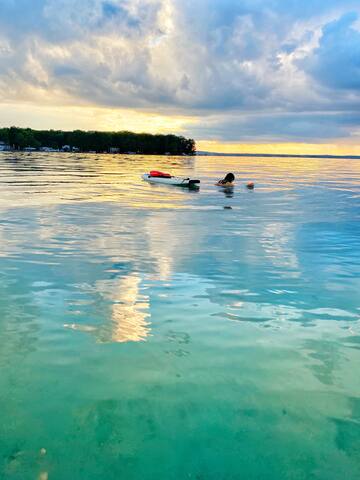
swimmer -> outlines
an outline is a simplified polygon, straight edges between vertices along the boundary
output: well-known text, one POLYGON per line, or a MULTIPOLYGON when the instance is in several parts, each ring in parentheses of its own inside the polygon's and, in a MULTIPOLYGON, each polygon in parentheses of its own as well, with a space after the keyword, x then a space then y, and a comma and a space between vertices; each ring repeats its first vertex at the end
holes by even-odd
POLYGON ((225 177, 224 179, 220 180, 215 184, 216 186, 229 187, 233 187, 234 185, 234 183, 235 177, 233 173, 228 173, 225 177))

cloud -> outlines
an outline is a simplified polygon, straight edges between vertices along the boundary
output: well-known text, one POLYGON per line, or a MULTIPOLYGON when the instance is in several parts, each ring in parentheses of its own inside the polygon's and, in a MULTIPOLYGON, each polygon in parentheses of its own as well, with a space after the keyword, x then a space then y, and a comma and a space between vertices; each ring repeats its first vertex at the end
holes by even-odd
POLYGON ((276 114, 272 113, 262 114, 229 115, 220 117, 216 115, 205 118, 202 122, 188 127, 186 134, 194 133, 197 138, 208 140, 219 138, 227 142, 279 142, 283 141, 290 142, 309 142, 328 141, 332 139, 357 137, 360 143, 360 132, 357 132, 360 124, 360 113, 349 113, 315 112, 309 113, 294 112, 276 114))
POLYGON ((326 86, 333 89, 347 90, 359 95, 360 89, 360 28, 356 28, 356 21, 359 20, 358 14, 354 12, 349 12, 338 19, 328 24, 324 27, 318 48, 314 52, 313 56, 306 60, 302 66, 312 74, 314 78, 326 86))
POLYGON ((352 137, 358 129, 358 117, 352 113, 360 108, 360 57, 359 4, 351 0, 288 0, 166 0, 1 0, 0 19, 0 98, 4 102, 87 105, 95 107, 130 108, 167 115, 191 116, 199 122, 194 134, 225 140, 266 136, 285 140, 311 138, 323 139, 352 137))

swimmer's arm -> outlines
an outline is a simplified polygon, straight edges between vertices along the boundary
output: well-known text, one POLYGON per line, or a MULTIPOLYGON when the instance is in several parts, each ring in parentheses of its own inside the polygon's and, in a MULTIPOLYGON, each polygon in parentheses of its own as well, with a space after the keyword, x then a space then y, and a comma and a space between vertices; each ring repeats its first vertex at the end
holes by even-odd
POLYGON ((229 182, 225 183, 222 181, 220 181, 215 184, 217 186, 230 187, 234 186, 234 183, 233 182, 229 182))

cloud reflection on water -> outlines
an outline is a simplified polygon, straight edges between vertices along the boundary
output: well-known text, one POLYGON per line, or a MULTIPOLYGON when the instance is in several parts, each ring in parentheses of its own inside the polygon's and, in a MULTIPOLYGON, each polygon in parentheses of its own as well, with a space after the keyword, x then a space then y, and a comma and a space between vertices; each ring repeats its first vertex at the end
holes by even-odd
MULTIPOLYGON (((150 306, 149 301, 149 296, 140 293, 141 279, 138 274, 133 273, 110 282, 97 282, 97 288, 99 292, 112 302, 110 307, 111 323, 111 332, 108 341, 118 343, 143 341, 150 335, 150 326, 149 321, 150 315, 149 310, 150 306)), ((102 340, 106 342, 106 337, 102 340)))
MULTIPOLYGON (((342 222, 353 217, 357 180, 360 176, 359 162, 342 160, 218 158, 196 158, 192 159, 153 157, 43 155, 25 156, 21 153, 18 160, 10 155, 1 167, 0 177, 7 202, 2 204, 3 220, 0 225, 0 256, 9 260, 22 259, 22 265, 39 265, 60 273, 71 289, 83 288, 83 292, 99 309, 103 324, 87 321, 89 307, 80 306, 79 311, 85 315, 81 323, 69 317, 64 324, 75 330, 92 331, 100 342, 119 342, 147 340, 150 330, 150 305, 154 297, 152 287, 176 284, 178 277, 184 275, 201 282, 205 279, 208 285, 203 295, 224 309, 224 318, 237 318, 250 322, 254 319, 297 321, 309 320, 316 307, 333 311, 337 308, 354 318, 354 304, 344 305, 340 297, 344 289, 335 289, 345 274, 355 286, 351 265, 344 263, 336 270, 329 255, 339 252, 331 249, 333 244, 345 248, 357 241, 350 225, 347 231, 340 227, 336 237, 327 233, 325 222, 338 218, 342 222), (202 179, 201 190, 195 194, 186 190, 156 187, 141 182, 139 175, 155 164, 177 174, 197 175, 202 179), (227 170, 237 173, 237 184, 228 198, 214 186, 214 180, 227 170), (327 244, 327 257, 317 256, 325 262, 317 265, 317 271, 304 253, 308 245, 320 252, 327 244), (255 179, 260 185, 254 192, 247 192, 244 187, 245 179, 255 179), (323 228, 306 230, 318 220, 320 212, 323 228), (240 291, 229 300, 220 291, 240 291), (327 195, 331 191, 340 200, 329 203, 327 195), (301 304, 296 297, 302 289, 307 295, 301 304), (313 189, 310 196, 307 190, 316 180, 321 188, 313 189), (334 183, 345 188, 337 193, 331 188, 334 183), (87 288, 88 278, 95 278, 96 282, 87 288), (224 212, 223 207, 231 204, 233 210, 224 212), (304 290, 302 283, 313 287, 304 290), (316 272, 317 284, 312 281, 316 272), (26 202, 24 207, 24 185, 26 202)), ((72 303, 71 294, 65 291, 63 303, 72 303)), ((169 297, 161 294, 171 305, 176 291, 169 297)))

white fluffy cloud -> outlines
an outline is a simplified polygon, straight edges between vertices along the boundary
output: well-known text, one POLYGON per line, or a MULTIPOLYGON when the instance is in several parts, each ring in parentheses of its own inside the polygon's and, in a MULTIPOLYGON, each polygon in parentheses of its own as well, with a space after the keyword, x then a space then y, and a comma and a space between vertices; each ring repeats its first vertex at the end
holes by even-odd
POLYGON ((359 131, 360 83, 359 53, 360 49, 359 4, 351 0, 309 0, 301 1, 261 0, 76 0, 0 0, 0 99, 4 102, 32 102, 38 104, 52 104, 87 105, 130 108, 170 115, 187 115, 199 119, 195 132, 201 138, 214 138, 236 141, 264 136, 284 140, 324 139, 349 137, 359 131))

